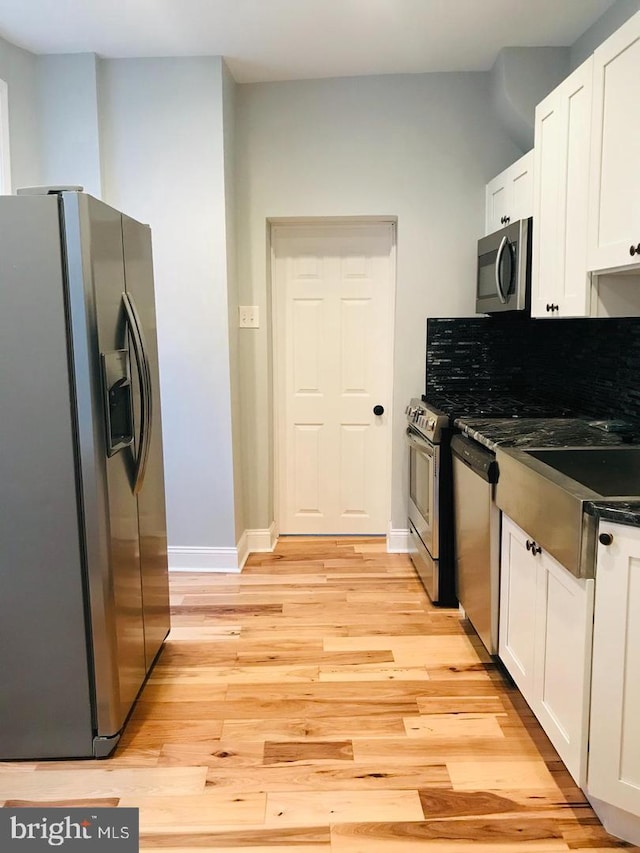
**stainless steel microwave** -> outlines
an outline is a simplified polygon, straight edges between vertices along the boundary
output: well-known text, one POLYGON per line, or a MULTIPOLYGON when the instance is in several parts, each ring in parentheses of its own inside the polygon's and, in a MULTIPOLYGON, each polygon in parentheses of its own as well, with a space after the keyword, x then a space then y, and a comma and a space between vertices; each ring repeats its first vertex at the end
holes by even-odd
POLYGON ((531 269, 531 250, 532 218, 517 221, 478 241, 478 261, 476 295, 476 313, 494 313, 508 311, 530 311, 531 269))

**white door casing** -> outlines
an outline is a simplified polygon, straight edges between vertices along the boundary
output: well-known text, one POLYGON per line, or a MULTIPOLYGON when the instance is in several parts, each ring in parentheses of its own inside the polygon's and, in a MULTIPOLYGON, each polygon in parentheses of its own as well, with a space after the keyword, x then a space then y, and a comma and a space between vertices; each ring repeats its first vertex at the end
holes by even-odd
POLYGON ((277 498, 279 530, 285 534, 385 534, 390 516, 390 482, 395 240, 395 226, 392 222, 274 224, 271 231, 274 314, 277 498), (384 414, 377 416, 372 412, 375 405, 384 406, 384 414))

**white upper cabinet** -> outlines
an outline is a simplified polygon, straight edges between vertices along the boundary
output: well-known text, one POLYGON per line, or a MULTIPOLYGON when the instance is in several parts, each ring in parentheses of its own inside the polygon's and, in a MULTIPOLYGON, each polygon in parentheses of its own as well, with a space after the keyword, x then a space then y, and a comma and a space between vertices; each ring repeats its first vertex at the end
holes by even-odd
POLYGON ((637 107, 640 76, 640 13, 637 13, 597 49, 594 55, 593 140, 591 163, 591 193, 589 213, 588 269, 595 271, 640 267, 640 131, 640 111, 637 107))
POLYGON ((535 110, 535 130, 533 204, 532 302, 531 309, 533 317, 581 317, 590 314, 590 276, 587 270, 587 221, 592 92, 593 56, 545 98, 535 110))
POLYGON ((486 207, 485 234, 491 234, 510 222, 514 222, 520 219, 528 218, 533 215, 533 186, 532 182, 533 164, 533 150, 526 154, 489 182, 486 187, 486 207))

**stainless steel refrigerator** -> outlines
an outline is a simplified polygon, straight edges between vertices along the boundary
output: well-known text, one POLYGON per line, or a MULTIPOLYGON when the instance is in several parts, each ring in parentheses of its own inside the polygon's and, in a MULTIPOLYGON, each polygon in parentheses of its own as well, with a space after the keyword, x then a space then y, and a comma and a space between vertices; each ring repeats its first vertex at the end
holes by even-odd
POLYGON ((150 228, 83 192, 44 190, 0 199, 0 759, 105 757, 115 748, 131 708, 170 628, 165 510, 156 331, 150 228))

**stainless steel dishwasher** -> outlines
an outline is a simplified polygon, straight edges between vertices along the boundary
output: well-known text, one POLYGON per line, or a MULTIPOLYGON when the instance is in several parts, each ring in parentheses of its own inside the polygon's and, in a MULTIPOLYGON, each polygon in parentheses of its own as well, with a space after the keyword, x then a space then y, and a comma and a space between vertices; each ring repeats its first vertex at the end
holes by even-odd
POLYGON ((495 483, 498 479, 498 467, 494 453, 478 443, 461 435, 456 435, 451 439, 454 503, 454 526, 456 589, 459 602, 489 653, 495 655, 498 649, 500 514, 494 500, 495 483))

